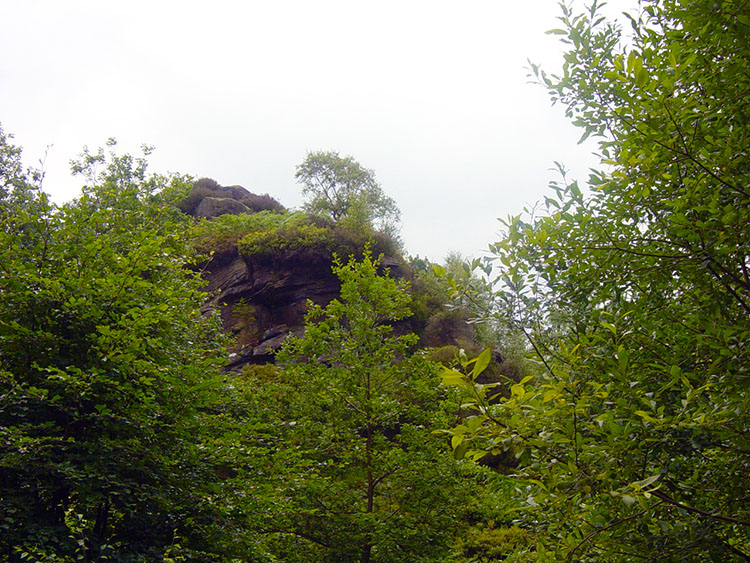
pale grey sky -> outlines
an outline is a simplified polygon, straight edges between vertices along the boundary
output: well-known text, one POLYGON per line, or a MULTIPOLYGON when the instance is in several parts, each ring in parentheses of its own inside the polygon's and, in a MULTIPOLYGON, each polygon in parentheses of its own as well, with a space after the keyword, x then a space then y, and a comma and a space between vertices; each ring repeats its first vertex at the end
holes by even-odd
MULTIPOLYGON (((166 1, 0 0, 0 123, 24 149, 24 162, 35 165, 50 144, 45 164, 45 188, 58 203, 76 196, 82 181, 70 177, 68 163, 86 145, 93 149, 115 136, 123 149, 133 152, 144 142, 157 146, 150 160, 152 170, 212 177, 224 185, 239 184, 257 193, 269 193, 289 208, 301 205, 300 187, 294 181, 295 168, 309 150, 336 150, 373 169, 385 192, 396 200, 403 214, 402 234, 409 252, 440 261, 450 250, 479 256, 495 238, 498 217, 515 214, 544 195, 556 159, 582 180, 596 160, 590 155, 593 145, 577 146, 580 132, 567 123, 561 107, 551 108, 545 90, 527 82, 527 57, 553 70, 560 64, 563 46, 545 31, 556 26, 560 10, 555 0, 496 1, 386 0, 166 1)), ((634 0, 616 0, 610 3, 612 13, 633 7, 634 0)))

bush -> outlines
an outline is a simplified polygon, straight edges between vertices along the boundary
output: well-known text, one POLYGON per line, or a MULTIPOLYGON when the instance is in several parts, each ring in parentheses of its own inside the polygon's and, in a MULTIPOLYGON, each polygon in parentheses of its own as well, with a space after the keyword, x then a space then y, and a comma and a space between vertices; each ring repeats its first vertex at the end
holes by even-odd
POLYGON ((254 211, 259 212, 266 211, 283 212, 285 209, 283 205, 267 193, 260 195, 252 193, 242 199, 241 202, 254 211))
POLYGON ((364 229, 358 228, 351 228, 344 222, 336 225, 332 230, 333 237, 331 251, 336 253, 340 256, 348 256, 352 255, 361 258, 365 247, 368 246, 373 255, 397 256, 401 255, 399 242, 387 233, 368 228, 364 229))
MULTIPOLYGON (((279 214, 272 220, 265 220, 258 225, 266 228, 250 228, 237 244, 240 254, 246 257, 272 256, 291 251, 299 251, 318 254, 330 258, 335 254, 342 256, 352 256, 361 257, 366 246, 374 255, 398 255, 398 243, 389 235, 369 229, 354 229, 318 216, 309 215, 302 212, 279 214)), ((254 226, 251 221, 247 221, 246 226, 254 226)), ((236 223, 230 219, 229 223, 236 223)))
POLYGON ((290 223, 269 230, 252 232, 244 236, 237 244, 240 254, 246 257, 259 256, 270 256, 291 251, 328 251, 330 247, 331 233, 329 229, 308 224, 300 224, 290 223))
POLYGON ((526 551, 534 542, 528 531, 520 527, 498 528, 481 526, 471 529, 465 538, 460 539, 455 547, 457 554, 462 558, 457 561, 485 562, 506 560, 520 550, 526 551))
POLYGON ((276 212, 268 210, 253 214, 224 215, 211 219, 204 219, 195 227, 194 246, 199 253, 219 252, 225 252, 234 247, 238 240, 251 233, 273 230, 287 223, 300 221, 306 216, 300 212, 276 212))
POLYGON ((411 278, 413 319, 418 325, 421 332, 427 324, 429 319, 436 313, 445 310, 446 306, 453 305, 450 285, 446 280, 435 275, 430 262, 424 259, 411 257, 409 265, 411 278))
POLYGON ((433 346, 441 346, 454 343, 461 347, 470 351, 475 348, 474 330, 472 325, 468 323, 468 317, 464 311, 458 309, 452 310, 447 310, 443 307, 432 314, 427 320, 421 336, 421 341, 424 345, 433 346))
POLYGON ((273 364, 247 364, 242 367, 240 376, 260 385, 279 382, 283 379, 281 370, 273 364))

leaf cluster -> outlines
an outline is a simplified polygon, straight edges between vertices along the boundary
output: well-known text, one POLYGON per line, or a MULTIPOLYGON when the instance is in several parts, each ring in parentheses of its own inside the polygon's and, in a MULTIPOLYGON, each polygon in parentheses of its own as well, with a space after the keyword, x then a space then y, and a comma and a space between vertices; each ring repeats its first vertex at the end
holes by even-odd
MULTIPOLYGON (((218 560, 239 542, 227 534, 232 518, 209 499, 212 491, 220 490, 222 482, 201 446, 216 426, 212 410, 225 402, 223 378, 219 371, 223 351, 221 334, 213 318, 200 313, 202 282, 190 272, 185 219, 160 197, 160 190, 182 179, 146 175, 145 161, 124 156, 85 153, 74 168, 89 180, 81 198, 57 208, 10 162, 12 188, 0 196, 0 493, 0 553, 5 560, 99 560, 150 561, 178 552, 192 560, 218 560)), ((5 146, 2 154, 14 159, 16 152, 5 146)))
POLYGON ((561 34, 570 47, 561 74, 550 75, 534 67, 537 76, 585 135, 598 137, 603 169, 591 173, 588 192, 563 177, 541 207, 504 221, 504 237, 491 246, 496 318, 526 335, 536 370, 511 387, 511 394, 490 405, 488 391, 476 382, 477 363, 444 374, 444 383, 462 388, 471 416, 453 431, 456 450, 470 456, 513 445, 522 465, 519 475, 535 484, 536 490, 520 501, 558 559, 624 561, 647 559, 706 561, 744 559, 750 554, 750 514, 745 503, 748 460, 747 438, 750 277, 750 198, 746 188, 748 177, 748 12, 743 3, 649 1, 631 18, 633 41, 624 46, 620 29, 600 16, 595 2, 585 14, 563 7, 561 34))
POLYGON ((385 194, 376 179, 373 171, 363 167, 351 157, 342 157, 336 152, 315 151, 308 153, 304 161, 297 168, 295 177, 303 187, 303 195, 310 197, 303 207, 311 213, 329 218, 336 222, 343 221, 351 229, 372 228, 385 232, 395 238, 400 220, 400 212, 394 200, 385 194))

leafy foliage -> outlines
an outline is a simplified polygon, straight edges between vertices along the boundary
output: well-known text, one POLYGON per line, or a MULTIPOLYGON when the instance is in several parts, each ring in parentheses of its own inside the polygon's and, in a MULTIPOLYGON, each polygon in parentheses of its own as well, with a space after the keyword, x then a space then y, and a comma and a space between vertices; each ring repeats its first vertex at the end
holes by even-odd
POLYGON ((301 214, 296 214, 276 226, 263 230, 255 230, 244 236, 238 243, 238 250, 244 256, 269 256, 278 255, 289 251, 302 250, 309 252, 325 252, 331 245, 331 227, 319 226, 312 223, 307 215, 301 214))
POLYGON ((391 255, 398 253, 398 244, 390 235, 369 230, 355 229, 344 222, 335 224, 325 219, 302 212, 274 213, 261 212, 257 214, 220 217, 216 223, 212 220, 199 227, 200 235, 198 248, 208 248, 221 244, 223 248, 235 240, 239 253, 248 258, 280 258, 294 253, 332 260, 334 254, 354 254, 361 255, 364 247, 368 245, 384 253, 391 255))
POLYGON ((220 252, 227 251, 236 245, 242 239, 248 235, 261 233, 274 230, 286 225, 304 224, 306 215, 302 212, 276 212, 267 210, 255 213, 227 214, 208 219, 202 219, 194 228, 193 240, 196 250, 201 253, 220 252))
POLYGON ((468 532, 467 537, 459 540, 456 550, 458 555, 463 556, 465 560, 480 563, 505 560, 514 552, 527 547, 533 543, 527 530, 519 527, 477 527, 468 532))
POLYGON ((222 350, 216 323, 200 314, 201 284, 187 269, 185 230, 179 213, 160 198, 159 190, 180 179, 146 175, 146 160, 123 156, 85 153, 73 167, 90 181, 80 199, 56 209, 13 161, 17 153, 3 138, 3 170, 9 170, 0 207, 0 493, 0 552, 5 560, 83 560, 153 561, 178 552, 192 560, 215 560, 235 542, 223 532, 229 521, 208 495, 221 482, 201 451, 200 438, 211 425, 210 407, 221 403, 222 379, 218 371, 222 350))
POLYGON ((271 506, 262 509, 269 515, 260 531, 266 553, 283 561, 434 561, 445 555, 460 524, 459 516, 469 499, 460 479, 460 467, 428 429, 446 421, 433 380, 435 365, 411 351, 417 336, 395 334, 391 323, 407 317, 409 297, 402 282, 379 273, 379 265, 367 251, 361 261, 335 262, 334 271, 341 281, 341 296, 324 307, 311 306, 303 336, 289 336, 276 360, 284 376, 252 369, 257 381, 257 430, 266 445, 266 454, 255 463, 254 471, 274 483, 271 506))
POLYGON ((462 388, 473 413, 453 431, 456 451, 472 457, 513 446, 524 466, 519 474, 537 486, 524 500, 529 520, 536 521, 554 555, 537 554, 538 559, 629 561, 638 559, 721 561, 745 559, 750 555, 750 514, 746 489, 750 460, 747 441, 750 331, 750 228, 748 93, 750 15, 744 3, 645 1, 641 14, 632 17, 633 45, 621 47, 619 28, 599 16, 595 2, 588 13, 574 14, 564 6, 560 33, 571 47, 559 77, 534 70, 586 136, 599 136, 603 170, 594 172, 589 181, 592 191, 585 194, 576 183, 557 182, 543 209, 505 221, 505 237, 491 247, 496 269, 496 317, 526 334, 537 360, 537 372, 511 386, 511 395, 488 400, 494 392, 476 381, 487 357, 443 374, 444 383, 462 388))
POLYGON ((394 200, 386 195, 376 180, 373 171, 364 168, 351 157, 342 157, 336 152, 317 152, 309 152, 304 162, 297 167, 296 180, 303 185, 303 194, 310 197, 304 208, 312 213, 347 223, 350 228, 357 229, 374 227, 395 237, 400 219, 400 213, 394 200))

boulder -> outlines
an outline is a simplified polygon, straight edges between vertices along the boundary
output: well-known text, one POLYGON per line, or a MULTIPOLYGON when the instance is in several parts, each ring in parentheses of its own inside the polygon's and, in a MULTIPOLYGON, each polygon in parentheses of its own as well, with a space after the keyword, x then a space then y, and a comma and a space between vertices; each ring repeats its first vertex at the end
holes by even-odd
POLYGON ((204 197, 194 210, 193 215, 199 218, 209 218, 216 217, 227 214, 234 214, 249 213, 250 209, 240 201, 234 199, 222 197, 204 197))
POLYGON ((259 195, 251 192, 239 185, 221 186, 215 181, 209 178, 203 178, 195 182, 190 192, 178 206, 183 212, 196 217, 214 217, 225 214, 253 213, 266 210, 281 211, 285 208, 276 200, 267 194, 259 195))

